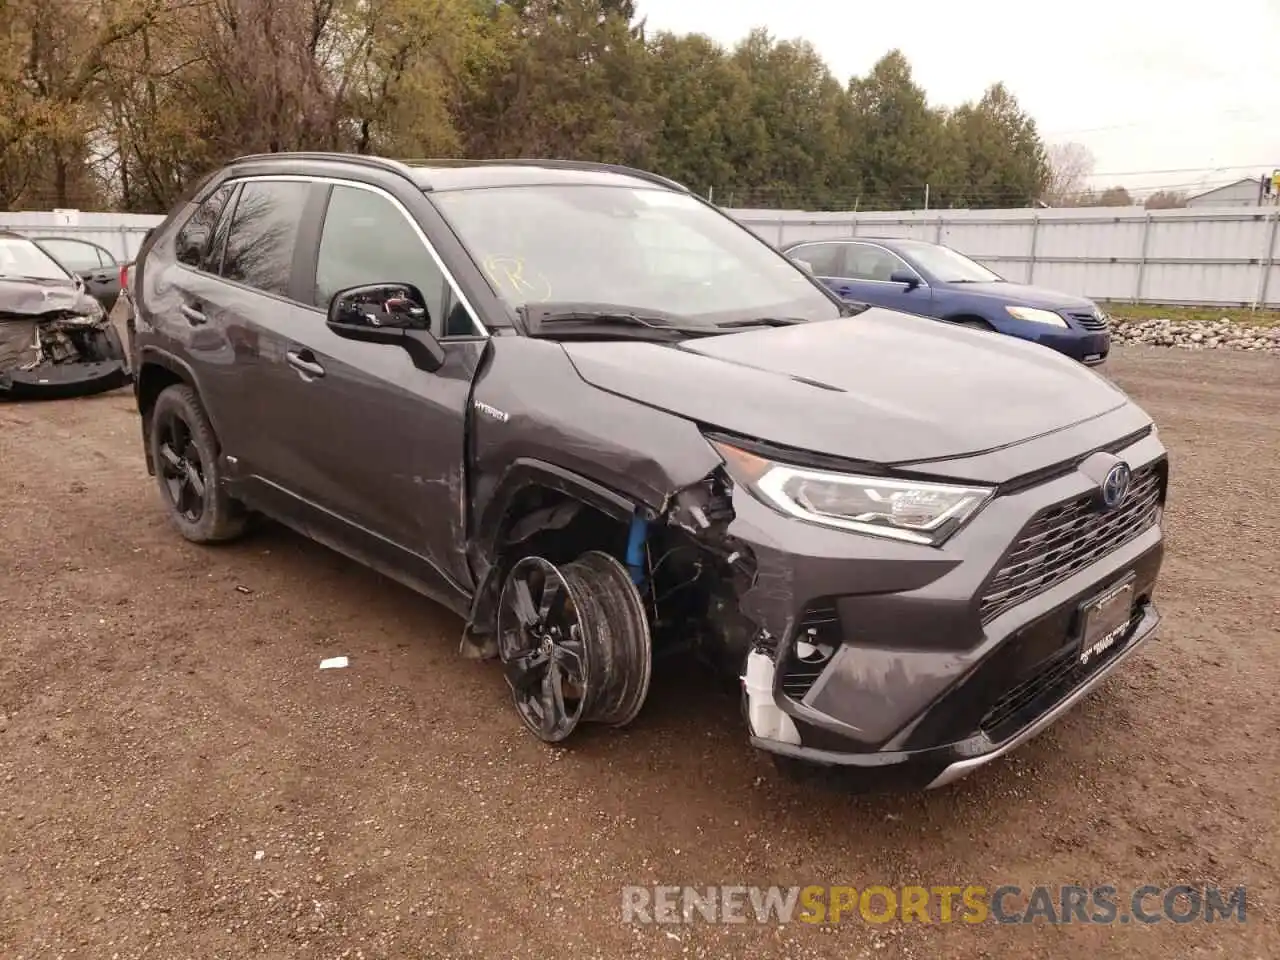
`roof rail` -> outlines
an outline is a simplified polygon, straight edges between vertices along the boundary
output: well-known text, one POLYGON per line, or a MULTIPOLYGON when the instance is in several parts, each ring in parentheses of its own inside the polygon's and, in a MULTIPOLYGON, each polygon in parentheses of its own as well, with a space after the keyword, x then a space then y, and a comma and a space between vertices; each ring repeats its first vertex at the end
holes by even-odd
POLYGON ((246 155, 235 158, 231 164, 264 161, 324 161, 350 163, 392 172, 411 180, 413 179, 412 173, 407 165, 397 160, 378 156, 337 151, 326 152, 316 151, 303 151, 299 152, 281 152, 246 155))
POLYGON ((474 164, 545 167, 559 169, 577 169, 619 173, 686 193, 691 192, 686 186, 673 180, 645 170, 624 165, 593 161, 554 159, 522 158, 502 158, 468 159, 457 158, 425 159, 414 158, 398 161, 406 165, 437 166, 457 166, 474 164))

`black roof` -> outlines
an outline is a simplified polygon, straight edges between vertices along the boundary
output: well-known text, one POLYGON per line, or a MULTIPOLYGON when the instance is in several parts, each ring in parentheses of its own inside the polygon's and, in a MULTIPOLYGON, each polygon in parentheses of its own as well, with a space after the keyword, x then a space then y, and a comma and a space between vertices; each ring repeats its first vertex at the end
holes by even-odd
POLYGON ((351 164, 401 176, 426 192, 487 187, 550 184, 634 185, 639 181, 667 189, 688 192, 684 186, 660 175, 626 166, 586 161, 543 159, 506 159, 484 160, 434 159, 402 160, 358 154, 335 152, 295 152, 261 154, 239 157, 231 164, 280 165, 296 169, 309 163, 332 165, 351 164))

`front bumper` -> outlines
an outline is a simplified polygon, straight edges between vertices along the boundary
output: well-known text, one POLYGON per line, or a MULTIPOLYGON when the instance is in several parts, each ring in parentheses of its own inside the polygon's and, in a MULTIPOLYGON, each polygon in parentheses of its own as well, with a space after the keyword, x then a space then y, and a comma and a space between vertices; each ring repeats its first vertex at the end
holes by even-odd
MULTIPOLYGON (((938 549, 849 535, 782 517, 742 490, 735 490, 736 535, 750 544, 758 564, 756 586, 741 597, 743 611, 763 628, 766 640, 749 656, 743 703, 754 746, 778 755, 825 766, 856 770, 861 785, 914 788, 941 786, 1016 748, 1054 722, 1152 637, 1160 620, 1152 597, 1164 555, 1161 526, 1149 526, 1044 588, 994 612, 981 603, 994 575, 1032 518, 1091 489, 1092 480, 1076 470, 996 498, 970 525, 938 549), (1133 605, 1124 631, 1102 656, 1080 664, 1082 605, 1126 577, 1133 583, 1133 605), (798 657, 802 640, 834 651, 820 664, 798 657)), ((1135 471, 1148 468, 1163 477, 1164 449, 1153 434, 1118 452, 1135 471)))
POLYGON ((935 789, 958 780, 1019 747, 1052 725, 1105 680, 1156 633, 1160 619, 1154 604, 1147 602, 1143 607, 1126 640, 1078 685, 1054 688, 1038 705, 1040 712, 1014 732, 997 742, 984 732, 950 744, 913 751, 884 751, 872 753, 853 753, 800 746, 754 736, 749 739, 753 746, 776 755, 823 767, 834 767, 858 771, 860 785, 896 789, 935 789))
POLYGON ((64 399, 87 396, 120 388, 128 384, 132 379, 123 362, 117 359, 43 366, 28 370, 15 370, 0 374, 0 398, 16 401, 64 399))
POLYGON ((1016 335, 1036 342, 1052 349, 1088 366, 1104 364, 1110 352, 1111 338, 1108 331, 1088 331, 1071 328, 1050 328, 1046 330, 1039 325, 1033 330, 1024 329, 1033 325, 1027 324, 1022 327, 1016 335))

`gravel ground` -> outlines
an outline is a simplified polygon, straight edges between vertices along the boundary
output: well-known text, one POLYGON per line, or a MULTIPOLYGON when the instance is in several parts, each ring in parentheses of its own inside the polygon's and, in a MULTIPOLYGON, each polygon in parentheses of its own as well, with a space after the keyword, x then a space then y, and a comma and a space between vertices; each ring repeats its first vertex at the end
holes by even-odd
POLYGON ((0 956, 102 958, 759 957, 1259 958, 1280 956, 1279 836, 1280 594, 1280 369, 1271 356, 1119 347, 1106 370, 1153 413, 1174 459, 1161 635, 1123 671, 1038 740, 951 788, 923 795, 861 797, 785 780, 746 746, 736 702, 688 670, 668 667, 634 728, 585 736, 570 752, 548 750, 521 731, 497 668, 455 656, 459 623, 428 602, 316 546, 273 528, 230 548, 197 549, 170 532, 145 469, 130 395, 0 409, 0 894, 0 956), (1248 886, 1248 922, 1144 926, 869 923, 642 926, 621 922, 623 884, 1113 884, 1122 889, 1182 882, 1248 886), (330 655, 350 655, 347 670, 316 669, 330 655))

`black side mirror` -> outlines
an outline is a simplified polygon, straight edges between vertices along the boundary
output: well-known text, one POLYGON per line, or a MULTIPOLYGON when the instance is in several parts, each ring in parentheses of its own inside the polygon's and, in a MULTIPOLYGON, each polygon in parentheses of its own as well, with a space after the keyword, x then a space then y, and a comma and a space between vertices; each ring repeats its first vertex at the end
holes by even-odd
POLYGON ((921 279, 914 272, 904 269, 897 269, 891 273, 889 281, 893 283, 905 284, 909 290, 921 285, 921 279))
POLYGON ((431 318, 421 291, 414 285, 406 283, 380 283, 344 289, 334 295, 329 304, 327 326, 336 335, 354 341, 398 346, 407 351, 417 368, 430 372, 438 370, 446 360, 443 348, 430 329, 431 318))

